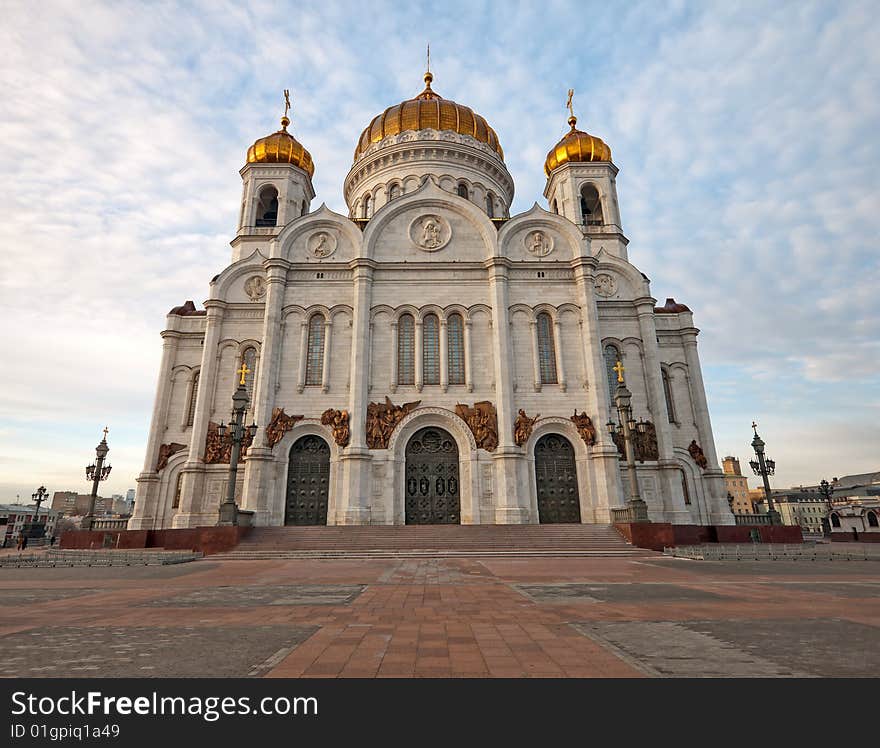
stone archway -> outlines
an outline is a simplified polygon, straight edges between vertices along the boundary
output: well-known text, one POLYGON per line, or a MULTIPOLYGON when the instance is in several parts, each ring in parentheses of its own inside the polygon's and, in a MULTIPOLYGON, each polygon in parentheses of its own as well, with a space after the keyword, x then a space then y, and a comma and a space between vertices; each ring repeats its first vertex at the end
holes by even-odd
POLYGON ((574 448, 567 438, 555 433, 549 433, 539 438, 534 447, 538 518, 540 523, 581 523, 581 518, 577 473, 574 448))
POLYGON ((461 524, 461 493, 459 473, 459 454, 455 439, 446 431, 437 427, 429 426, 416 431, 407 443, 405 457, 404 506, 406 524, 461 524))
POLYGON ((305 435, 295 441, 290 451, 285 508, 285 525, 327 525, 330 476, 330 447, 324 439, 315 435, 305 435))

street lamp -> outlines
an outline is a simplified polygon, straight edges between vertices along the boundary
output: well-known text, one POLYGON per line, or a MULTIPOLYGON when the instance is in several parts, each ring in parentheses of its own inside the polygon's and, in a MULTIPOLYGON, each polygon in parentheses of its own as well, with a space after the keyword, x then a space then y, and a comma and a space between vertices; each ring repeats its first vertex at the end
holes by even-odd
POLYGON ((106 439, 109 430, 106 426, 103 432, 104 436, 96 448, 96 461, 85 467, 87 481, 88 480, 92 481, 92 488, 87 515, 83 518, 82 527, 83 530, 91 530, 94 522, 94 510, 99 483, 107 479, 112 469, 110 465, 104 465, 104 461, 109 451, 106 439))
POLYGON ((635 462, 634 438, 636 432, 643 434, 647 432, 648 423, 643 420, 636 421, 632 415, 631 404, 631 392, 626 388, 623 376, 624 366, 618 361, 613 369, 617 374, 617 390, 614 398, 618 414, 618 424, 611 420, 607 423, 608 432, 613 436, 621 432, 624 440, 629 482, 629 497, 627 501, 627 506, 630 511, 631 522, 649 522, 646 502, 640 497, 635 462))
POLYGON ((239 384, 232 398, 233 405, 231 422, 229 426, 221 422, 217 429, 221 442, 225 439, 228 430, 231 429, 232 448, 230 458, 229 475, 226 496, 219 509, 219 525, 238 525, 238 508, 235 502, 235 492, 236 478, 241 451, 241 446, 246 434, 252 439, 256 435, 257 427, 254 422, 249 426, 243 426, 244 414, 247 408, 249 401, 246 385, 246 375, 251 372, 243 361, 241 368, 235 372, 240 375, 239 384))
POLYGON ((45 534, 45 523, 40 523, 40 509, 41 505, 48 497, 48 492, 45 486, 41 486, 31 495, 36 505, 36 511, 32 522, 27 532, 28 538, 42 538, 45 534))
POLYGON ((768 509, 771 525, 781 524, 781 519, 779 514, 775 509, 771 495, 769 483, 769 476, 775 474, 775 461, 765 458, 764 448, 765 443, 760 437, 757 432, 757 425, 753 420, 752 427, 754 430, 754 437, 751 443, 756 455, 757 460, 750 460, 750 465, 756 475, 762 478, 764 491, 768 509))
POLYGON ((830 520, 830 514, 833 508, 833 486, 825 479, 821 479, 819 486, 819 491, 825 500, 827 511, 826 516, 821 518, 823 533, 826 537, 830 535, 831 531, 830 520))

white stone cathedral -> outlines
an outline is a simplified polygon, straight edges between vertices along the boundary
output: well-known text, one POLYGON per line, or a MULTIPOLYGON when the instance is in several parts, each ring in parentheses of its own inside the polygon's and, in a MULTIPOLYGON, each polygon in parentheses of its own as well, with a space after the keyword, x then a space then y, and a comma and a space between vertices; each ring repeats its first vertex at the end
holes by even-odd
POLYGON ((622 361, 635 419, 646 421, 636 443, 638 485, 652 521, 705 525, 733 523, 716 454, 691 311, 671 299, 656 308, 647 277, 629 262, 616 193, 617 169, 603 140, 572 127, 548 154, 545 165, 547 205, 510 217, 514 188, 497 135, 482 116, 432 91, 429 72, 422 93, 377 115, 360 134, 343 188, 349 215, 312 207, 314 164, 308 151, 289 133, 286 115, 280 130, 253 143, 242 170, 243 193, 231 264, 213 279, 202 311, 189 301, 169 312, 146 456, 129 529, 215 526, 228 478, 231 441, 217 426, 228 419, 242 363, 247 367, 248 421, 258 424, 238 473, 235 499, 254 525, 608 523, 627 501, 623 445, 605 424, 616 420, 614 364, 622 361))

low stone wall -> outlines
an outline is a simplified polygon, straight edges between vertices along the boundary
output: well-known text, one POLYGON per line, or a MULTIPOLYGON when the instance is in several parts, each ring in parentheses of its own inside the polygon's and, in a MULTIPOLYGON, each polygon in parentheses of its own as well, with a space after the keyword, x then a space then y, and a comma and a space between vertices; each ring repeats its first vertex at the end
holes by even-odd
POLYGON ((60 549, 116 549, 123 550, 151 548, 164 548, 170 550, 190 550, 209 555, 230 550, 235 547, 251 528, 247 527, 220 526, 179 529, 147 530, 111 530, 67 531, 60 537, 60 549))
POLYGON ((615 527, 633 546, 660 551, 667 547, 713 543, 752 543, 751 530, 757 530, 762 543, 774 543, 795 544, 803 542, 802 532, 799 526, 776 525, 772 526, 762 525, 749 526, 737 525, 708 526, 690 525, 673 525, 669 523, 616 523, 615 527))
POLYGON ((880 533, 876 532, 859 532, 857 540, 853 535, 851 530, 847 531, 832 532, 830 538, 832 542, 849 542, 872 543, 880 543, 880 533))

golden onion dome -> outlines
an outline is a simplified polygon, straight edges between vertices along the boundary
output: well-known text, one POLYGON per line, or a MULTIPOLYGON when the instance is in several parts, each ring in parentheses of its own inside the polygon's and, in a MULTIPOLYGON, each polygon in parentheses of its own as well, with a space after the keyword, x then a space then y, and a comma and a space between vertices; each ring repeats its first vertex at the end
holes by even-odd
POLYGON ((290 120, 286 115, 281 120, 282 129, 259 139, 247 150, 247 163, 289 163, 302 169, 308 173, 310 177, 314 175, 314 165, 311 155, 287 130, 290 120))
POLYGON ((389 107, 381 114, 376 116, 362 132, 354 153, 354 162, 373 144, 404 131, 415 131, 429 129, 454 132, 463 135, 468 135, 488 145, 503 159, 504 155, 497 135, 485 119, 468 107, 442 97, 432 90, 431 85, 434 76, 428 71, 424 77, 426 88, 414 98, 389 107))
POLYGON ((544 166, 545 174, 549 177, 552 171, 565 163, 574 162, 586 162, 611 161, 611 151, 609 146, 599 138, 582 131, 576 129, 577 118, 573 114, 568 121, 571 129, 554 147, 548 154, 544 166))

